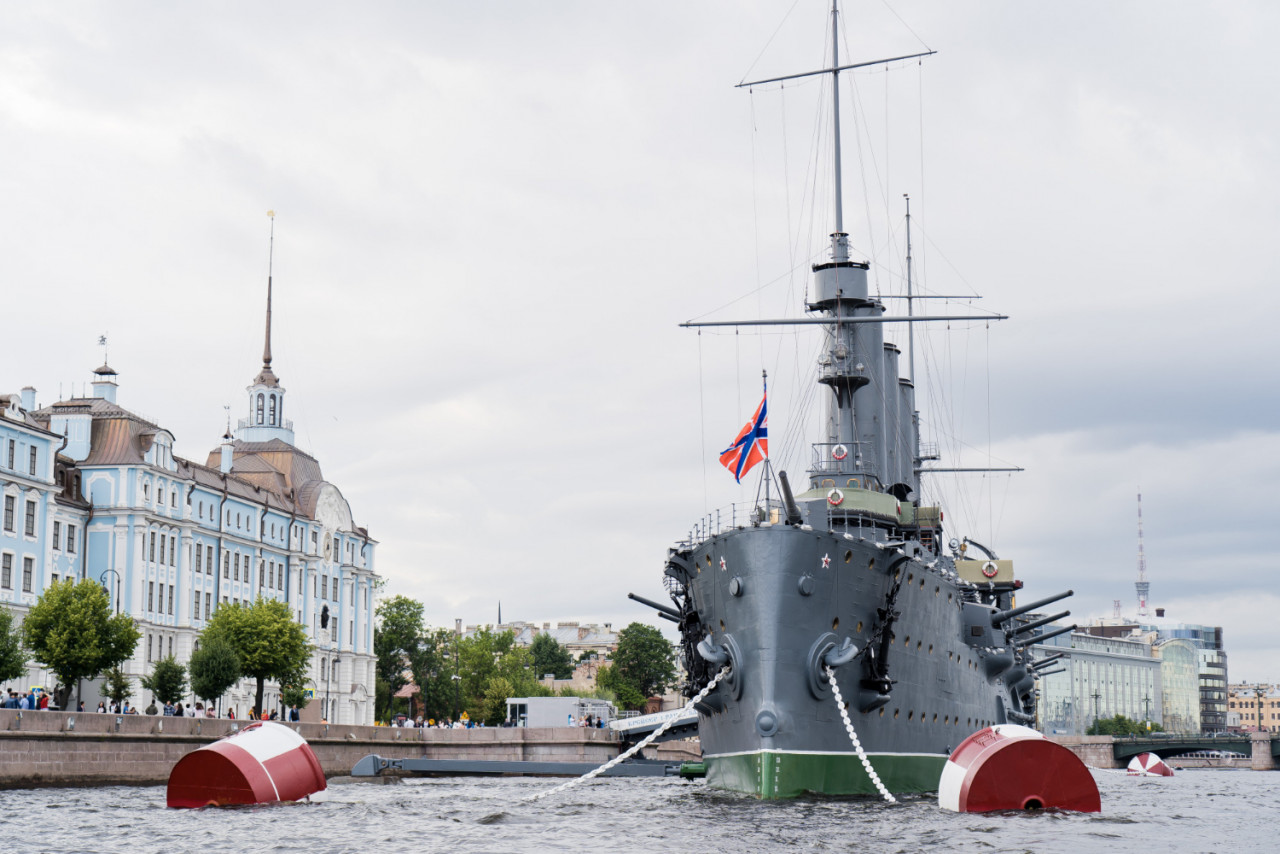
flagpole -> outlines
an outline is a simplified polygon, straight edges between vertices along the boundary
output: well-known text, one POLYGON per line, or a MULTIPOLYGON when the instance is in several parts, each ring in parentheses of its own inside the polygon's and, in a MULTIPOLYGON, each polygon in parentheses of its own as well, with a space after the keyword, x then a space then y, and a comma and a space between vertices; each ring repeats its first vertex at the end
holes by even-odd
MULTIPOLYGON (((770 498, 771 461, 767 451, 765 457, 765 509, 766 517, 771 523, 770 498)), ((762 379, 764 404, 767 408, 767 370, 762 370, 762 379)))

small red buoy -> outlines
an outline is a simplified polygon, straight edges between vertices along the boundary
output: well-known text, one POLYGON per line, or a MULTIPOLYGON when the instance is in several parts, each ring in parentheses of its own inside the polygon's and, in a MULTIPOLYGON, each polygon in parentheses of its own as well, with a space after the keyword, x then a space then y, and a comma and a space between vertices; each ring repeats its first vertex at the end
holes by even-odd
POLYGON ((259 722, 250 725, 232 735, 187 754, 173 767, 168 782, 167 801, 168 807, 191 808, 300 800, 326 788, 325 776, 319 762, 305 740, 292 729, 277 723, 259 722))
POLYGON ((1133 776, 1153 776, 1170 777, 1174 776, 1174 771, 1158 755, 1151 753, 1142 753, 1132 758, 1127 768, 1127 774, 1133 776))
POLYGON ((942 808, 958 812, 980 812, 1050 808, 1086 812, 1100 812, 1101 806, 1097 785, 1087 767, 1074 753, 1032 729, 1018 725, 1004 724, 983 729, 966 738, 953 753, 944 767, 939 784, 939 803, 942 808))

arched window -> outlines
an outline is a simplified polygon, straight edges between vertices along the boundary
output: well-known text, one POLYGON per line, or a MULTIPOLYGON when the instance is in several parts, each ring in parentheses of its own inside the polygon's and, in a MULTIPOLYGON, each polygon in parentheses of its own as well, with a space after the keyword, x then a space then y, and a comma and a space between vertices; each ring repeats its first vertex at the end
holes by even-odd
POLYGON ((263 424, 264 408, 264 395, 260 392, 257 396, 256 411, 256 420, 259 425, 263 424))
POLYGON ((276 415, 277 403, 276 396, 272 395, 270 398, 269 407, 269 422, 271 426, 277 426, 276 415))

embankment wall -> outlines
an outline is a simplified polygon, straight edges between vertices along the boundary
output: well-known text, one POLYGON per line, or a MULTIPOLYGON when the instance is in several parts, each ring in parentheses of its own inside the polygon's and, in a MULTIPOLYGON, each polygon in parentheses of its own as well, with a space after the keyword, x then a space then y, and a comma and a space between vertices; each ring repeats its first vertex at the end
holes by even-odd
MULTIPOLYGON (((220 719, 4 710, 0 708, 0 788, 126 784, 137 785, 165 784, 173 765, 188 752, 231 734, 251 722, 220 719)), ((514 728, 438 729, 411 729, 298 723, 287 724, 307 740, 328 777, 346 775, 360 758, 374 753, 390 758, 475 759, 596 762, 603 764, 618 754, 618 745, 612 731, 581 728, 518 729, 514 728)))

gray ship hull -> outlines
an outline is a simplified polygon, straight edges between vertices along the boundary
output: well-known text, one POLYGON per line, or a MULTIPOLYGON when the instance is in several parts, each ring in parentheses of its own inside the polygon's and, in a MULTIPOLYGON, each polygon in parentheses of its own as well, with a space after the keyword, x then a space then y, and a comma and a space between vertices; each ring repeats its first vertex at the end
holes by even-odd
POLYGON ((950 559, 938 559, 932 568, 894 547, 884 548, 872 539, 876 529, 862 529, 868 538, 780 524, 733 529, 689 549, 688 602, 714 646, 727 652, 731 672, 700 709, 700 737, 711 785, 772 798, 815 792, 830 794, 875 794, 875 789, 857 759, 821 665, 821 655, 849 640, 863 653, 835 670, 855 730, 879 775, 893 792, 932 791, 949 752, 977 728, 1006 721, 1006 691, 1001 677, 988 678, 987 652, 964 643, 962 584, 950 573, 950 559), (882 648, 892 682, 887 697, 861 686, 868 673, 867 655, 882 648), (886 630, 885 608, 900 614, 886 630))

